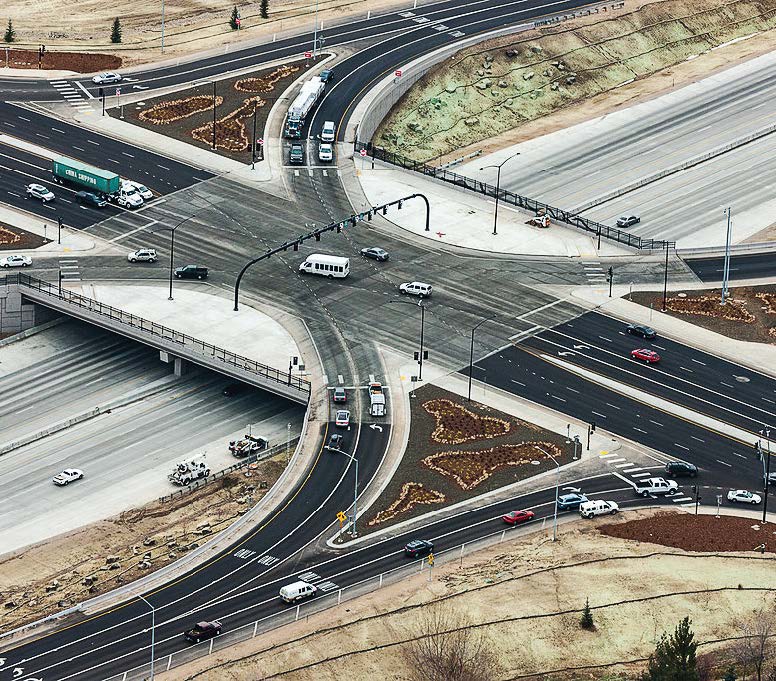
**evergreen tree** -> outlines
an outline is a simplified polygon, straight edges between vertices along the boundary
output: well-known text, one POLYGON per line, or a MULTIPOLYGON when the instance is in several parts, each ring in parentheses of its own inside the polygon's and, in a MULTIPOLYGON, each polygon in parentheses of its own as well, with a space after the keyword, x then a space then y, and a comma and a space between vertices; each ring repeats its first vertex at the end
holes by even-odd
POLYGON ((230 19, 229 24, 233 30, 237 30, 239 27, 238 21, 239 17, 239 12, 237 6, 234 6, 230 19))
POLYGON ((593 616, 591 609, 589 605, 589 598, 586 598, 586 602, 584 610, 580 621, 580 625, 585 629, 591 630, 595 628, 593 616))
POLYGON ((7 43, 11 43, 15 41, 16 36, 16 32, 12 24, 12 20, 9 18, 7 27, 4 36, 4 41, 7 43))
POLYGON ((122 42, 122 30, 120 20, 117 16, 113 21, 110 39, 112 43, 117 44, 122 42))
POLYGON ((654 653, 650 658, 647 672, 643 677, 644 681, 699 681, 699 677, 696 664, 696 655, 697 645, 694 641, 694 634, 691 630, 689 617, 685 617, 676 628, 674 633, 668 638, 664 633, 657 645, 654 653))
POLYGON ((268 17, 269 0, 261 0, 260 7, 260 14, 261 18, 267 19, 268 17))

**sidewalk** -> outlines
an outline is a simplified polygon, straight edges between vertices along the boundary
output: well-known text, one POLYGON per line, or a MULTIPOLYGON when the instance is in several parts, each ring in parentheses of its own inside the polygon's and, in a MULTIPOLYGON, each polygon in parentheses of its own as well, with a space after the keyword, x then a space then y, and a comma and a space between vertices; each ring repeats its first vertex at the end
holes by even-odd
MULTIPOLYGON (((430 241, 429 246, 439 245, 452 246, 486 252, 518 255, 571 258, 590 258, 633 255, 632 251, 603 238, 599 251, 595 236, 577 229, 553 223, 547 230, 526 224, 533 214, 499 202, 497 234, 493 236, 495 201, 477 193, 458 188, 407 170, 377 163, 372 167, 371 160, 356 157, 353 161, 358 187, 350 185, 348 194, 357 212, 416 193, 426 195, 430 205, 430 232, 425 231, 426 209, 422 199, 414 199, 405 203, 400 211, 392 208, 384 219, 394 226, 393 233, 405 230, 430 241)), ((347 145, 339 144, 339 154, 343 153, 347 145)))
POLYGON ((92 237, 74 229, 63 227, 61 235, 61 244, 57 243, 57 235, 58 227, 56 219, 46 220, 32 214, 13 209, 0 203, 0 225, 4 224, 23 229, 30 233, 53 240, 51 242, 34 249, 8 249, 7 253, 28 253, 37 256, 51 256, 76 253, 87 253, 95 255, 126 253, 126 249, 119 249, 115 246, 102 241, 98 242, 92 237))

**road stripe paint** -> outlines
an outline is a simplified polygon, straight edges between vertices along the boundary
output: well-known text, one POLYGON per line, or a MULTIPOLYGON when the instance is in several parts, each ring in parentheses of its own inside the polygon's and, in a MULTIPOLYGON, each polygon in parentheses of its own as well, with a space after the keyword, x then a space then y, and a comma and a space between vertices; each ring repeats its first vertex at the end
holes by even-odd
POLYGON ((721 382, 721 385, 723 385, 729 388, 734 388, 734 386, 726 383, 725 382, 721 382))
POLYGON ((610 403, 606 403, 606 405, 612 408, 619 410, 621 410, 622 409, 618 406, 614 405, 610 403))
POLYGON ((75 80, 75 85, 80 88, 89 99, 94 99, 94 97, 80 82, 76 81, 75 80))
POLYGON ((592 414, 601 418, 607 418, 606 415, 604 415, 594 411, 591 411, 592 414))
POLYGON ((324 581, 326 582, 321 582, 316 585, 318 589, 324 592, 330 591, 334 589, 338 588, 336 584, 330 581, 324 581))
POLYGON ((678 447, 687 451, 690 451, 689 447, 684 446, 677 443, 674 443, 674 446, 678 447))
POLYGON ((578 394, 580 393, 580 391, 575 389, 568 386, 567 385, 567 390, 571 391, 578 394))
POLYGON ((338 374, 338 383, 340 384, 344 384, 344 378, 342 374, 338 374))
POLYGON ((651 474, 649 472, 637 473, 633 474, 629 471, 632 475, 632 477, 637 478, 642 478, 649 477, 651 474))
POLYGON ((692 501, 692 497, 688 496, 678 497, 673 496, 675 497, 671 497, 671 499, 674 503, 681 502, 692 501))
POLYGON ((768 398, 762 397, 763 400, 772 404, 776 403, 772 400, 768 398))
POLYGON ((89 139, 87 139, 87 143, 88 142, 94 145, 99 146, 100 146, 99 142, 94 141, 89 139))
POLYGON ((126 152, 122 152, 122 154, 131 158, 135 158, 135 156, 131 154, 126 152))
POLYGON ((31 122, 31 120, 22 116, 17 116, 18 119, 23 120, 27 122, 31 122))
POLYGON ((316 579, 320 579, 320 575, 314 572, 307 572, 296 576, 301 580, 306 581, 310 581, 316 579))
MULTIPOLYGON (((618 464, 614 468, 621 469, 627 468, 633 465, 629 462, 626 463, 618 464)), ((631 471, 624 471, 622 472, 627 472, 629 473, 631 471)))
POLYGON ((724 461, 718 460, 716 460, 717 462, 729 467, 732 467, 732 464, 728 463, 724 461))
POLYGON ((663 424, 662 424, 651 419, 650 418, 650 422, 660 427, 663 427, 663 424))
POLYGON ((695 362, 704 366, 706 366, 707 365, 703 362, 699 360, 692 358, 691 357, 691 361, 695 362))
POLYGON ((598 338, 607 342, 611 343, 612 341, 612 340, 599 335, 598 338))
POLYGON ((256 560, 256 563, 268 566, 272 565, 280 560, 279 558, 270 555, 266 555, 256 560))
POLYGON ((60 269, 78 269, 78 265, 67 265, 61 264, 60 267, 60 269))
POLYGON ((703 443, 704 442, 705 442, 704 440, 695 436, 691 436, 691 439, 693 439, 703 443))
POLYGON ((158 167, 168 171, 171 169, 167 167, 160 164, 157 164, 158 167))
POLYGON ((560 397, 553 395, 551 395, 551 397, 565 403, 566 401, 566 400, 560 397))
POLYGON ((52 127, 51 129, 53 132, 57 132, 62 134, 66 134, 65 131, 55 128, 52 127))
POLYGON ((739 457, 743 459, 747 459, 747 457, 739 453, 735 452, 733 452, 734 455, 739 457))
POLYGON ((637 427, 633 427, 633 429, 645 434, 647 434, 647 431, 644 430, 637 427))
POLYGON ((616 456, 616 454, 614 453, 610 453, 606 452, 608 453, 603 453, 599 454, 599 457, 602 458, 608 458, 616 456))
POLYGON ((526 384, 521 382, 514 379, 511 379, 511 383, 512 382, 523 387, 526 387, 526 384))
POLYGON ((622 457, 616 457, 616 453, 614 456, 617 458, 609 459, 606 463, 611 463, 624 462, 627 460, 622 457))
POLYGON ((682 366, 680 366, 680 370, 681 369, 690 373, 694 373, 693 370, 690 369, 682 366))
POLYGON ((192 180, 199 182, 205 182, 208 180, 201 178, 197 178, 199 177, 192 176, 192 180))

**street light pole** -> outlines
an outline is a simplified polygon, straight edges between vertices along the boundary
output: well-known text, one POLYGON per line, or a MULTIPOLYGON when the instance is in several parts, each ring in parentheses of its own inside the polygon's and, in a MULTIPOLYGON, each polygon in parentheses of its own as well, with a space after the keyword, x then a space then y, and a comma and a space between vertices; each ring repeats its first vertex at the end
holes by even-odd
POLYGON ((728 294, 730 257, 731 237, 731 207, 727 207, 724 212, 727 214, 727 224, 726 241, 724 261, 723 272, 723 281, 721 297, 721 304, 724 305, 728 294))
POLYGON ((470 359, 468 377, 468 388, 467 401, 471 402, 472 381, 473 363, 473 354, 475 330, 480 327, 484 323, 493 319, 493 316, 482 320, 473 327, 471 331, 470 359))
POLYGON ((662 308, 663 313, 666 311, 667 297, 667 287, 668 273, 669 251, 669 244, 667 240, 665 243, 665 258, 664 281, 664 286, 662 308))
POLYGON ((213 94, 212 98, 213 102, 213 114, 212 143, 213 141, 212 148, 215 151, 217 147, 216 138, 216 81, 213 81, 213 94))
MULTIPOLYGON (((767 459, 763 461, 764 476, 763 485, 763 510, 762 523, 767 523, 768 490, 770 470, 770 460, 771 456, 770 447, 770 428, 767 427, 759 431, 759 432, 765 436, 767 445, 767 459)), ((763 456, 761 445, 759 449, 761 457, 763 456)))
POLYGON ((556 466, 556 477, 555 500, 554 514, 553 531, 553 541, 556 541, 557 537, 557 528, 558 506, 559 491, 560 471, 560 466, 556 459, 548 452, 542 448, 534 444, 534 448, 535 448, 551 459, 556 466))
MULTIPOLYGON (((419 369, 418 380, 422 381, 422 371, 424 352, 424 334, 425 312, 425 308, 423 304, 423 299, 421 298, 416 305, 421 308, 421 319, 420 342, 420 352, 418 356, 419 369)), ((388 303, 399 303, 413 305, 416 304, 406 300, 389 300, 388 303)))
POLYGON ((151 610, 152 623, 151 626, 151 668, 150 681, 154 681, 155 653, 155 607, 144 597, 142 595, 136 594, 138 598, 148 605, 151 610))
POLYGON ((315 8, 314 23, 314 33, 313 56, 313 60, 315 61, 317 57, 317 53, 318 37, 317 38, 318 31, 318 0, 316 0, 315 8))
POLYGON ((353 516, 353 520, 352 535, 354 538, 358 536, 356 524, 357 514, 358 483, 358 459, 354 456, 340 449, 334 448, 329 448, 330 451, 342 454, 352 460, 355 464, 355 478, 354 493, 353 516))
POLYGON ((521 154, 518 152, 505 159, 502 163, 485 166, 480 168, 481 171, 490 168, 497 168, 497 182, 495 196, 495 209, 494 216, 493 235, 497 235, 497 221, 499 201, 500 185, 500 174, 502 166, 507 162, 521 154))
POLYGON ((180 222, 173 227, 164 227, 153 230, 155 232, 170 231, 171 235, 169 268, 169 291, 168 300, 173 301, 173 274, 174 252, 174 239, 176 230, 186 222, 195 217, 195 215, 191 215, 180 222))

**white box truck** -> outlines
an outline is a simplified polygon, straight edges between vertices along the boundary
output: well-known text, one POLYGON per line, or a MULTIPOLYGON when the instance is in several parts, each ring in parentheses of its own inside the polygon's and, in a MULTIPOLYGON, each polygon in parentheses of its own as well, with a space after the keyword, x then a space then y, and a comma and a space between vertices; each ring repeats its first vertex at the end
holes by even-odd
POLYGON ((382 386, 379 382, 374 382, 369 384, 369 395, 370 401, 369 414, 372 416, 385 416, 386 408, 385 395, 383 391, 382 386))

